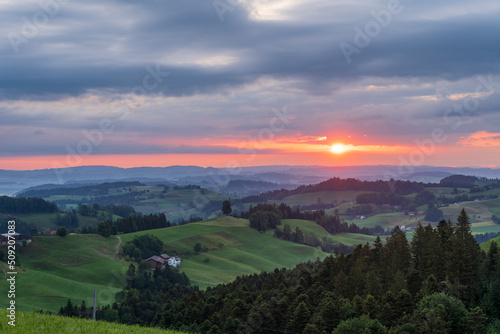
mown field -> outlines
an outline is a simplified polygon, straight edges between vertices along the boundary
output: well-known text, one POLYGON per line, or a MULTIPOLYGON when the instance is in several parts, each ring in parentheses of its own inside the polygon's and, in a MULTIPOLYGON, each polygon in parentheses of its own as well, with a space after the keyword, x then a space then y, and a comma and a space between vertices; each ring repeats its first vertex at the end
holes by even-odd
MULTIPOLYGON (((113 301, 114 294, 122 289, 125 285, 125 273, 128 267, 126 263, 114 261, 114 248, 118 241, 115 237, 105 238, 99 235, 71 235, 63 238, 57 236, 47 237, 37 237, 33 243, 27 247, 17 247, 16 250, 20 257, 21 267, 17 268, 16 291, 16 305, 23 310, 44 310, 57 311, 70 298, 78 304, 84 299, 87 305, 92 305, 93 290, 98 289, 98 305, 104 305, 113 301)), ((4 276, 0 284, 0 295, 6 296, 8 288, 4 276)), ((7 300, 3 297, 0 301, 0 307, 6 306, 7 300)))
POLYGON ((16 312, 16 326, 13 327, 7 324, 7 309, 0 310, 0 332, 9 333, 29 334, 36 333, 66 333, 70 334, 79 333, 83 334, 92 333, 96 333, 119 334, 123 333, 140 334, 183 334, 182 332, 135 326, 131 326, 101 321, 96 321, 73 318, 63 317, 53 315, 41 314, 33 312, 16 312))

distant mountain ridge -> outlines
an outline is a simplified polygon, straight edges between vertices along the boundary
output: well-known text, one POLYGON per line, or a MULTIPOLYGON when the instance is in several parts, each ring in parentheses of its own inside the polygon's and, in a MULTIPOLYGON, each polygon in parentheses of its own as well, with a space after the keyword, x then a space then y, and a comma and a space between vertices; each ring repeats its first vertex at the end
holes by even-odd
POLYGON ((414 167, 390 165, 358 166, 340 166, 336 167, 324 166, 302 166, 275 165, 271 166, 265 166, 243 167, 232 169, 192 166, 144 167, 125 168, 109 166, 85 166, 60 169, 48 169, 19 171, 9 170, 0 170, 0 195, 12 195, 24 189, 45 184, 64 184, 85 182, 92 183, 97 180, 110 182, 115 181, 125 181, 149 179, 155 182, 170 182, 191 183, 196 182, 209 185, 222 185, 227 183, 231 180, 245 180, 262 181, 280 184, 297 185, 318 183, 333 177, 348 178, 356 178, 362 180, 387 180, 391 178, 405 180, 425 182, 438 182, 444 177, 455 174, 471 175, 481 177, 496 178, 500 177, 500 169, 496 168, 423 166, 414 167))

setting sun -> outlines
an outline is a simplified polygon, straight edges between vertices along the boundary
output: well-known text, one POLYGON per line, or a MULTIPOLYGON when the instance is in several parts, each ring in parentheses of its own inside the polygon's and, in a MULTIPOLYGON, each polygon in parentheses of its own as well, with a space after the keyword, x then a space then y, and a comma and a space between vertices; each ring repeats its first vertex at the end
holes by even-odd
POLYGON ((341 154, 347 151, 348 149, 349 148, 345 145, 340 143, 335 143, 337 144, 333 144, 330 148, 330 151, 333 153, 337 154, 341 154))

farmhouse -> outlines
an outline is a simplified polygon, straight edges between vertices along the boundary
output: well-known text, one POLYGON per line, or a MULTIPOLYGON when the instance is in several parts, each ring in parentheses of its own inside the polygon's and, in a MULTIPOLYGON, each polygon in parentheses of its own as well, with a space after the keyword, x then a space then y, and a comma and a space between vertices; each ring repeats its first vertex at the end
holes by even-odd
POLYGON ((181 259, 177 256, 173 256, 171 257, 166 254, 161 254, 160 256, 154 255, 144 261, 148 262, 150 265, 152 270, 154 270, 158 268, 160 269, 164 269, 165 268, 165 264, 167 264, 171 267, 177 267, 181 265, 181 259))
POLYGON ((166 260, 160 256, 155 255, 145 260, 150 264, 152 270, 154 270, 158 268, 160 269, 164 269, 165 264, 166 260))
POLYGON ((175 256, 171 257, 170 257, 168 261, 168 265, 172 267, 177 267, 181 265, 181 259, 179 257, 175 256))
POLYGON ((406 227, 405 225, 401 225, 399 226, 401 231, 406 232, 410 232, 414 230, 414 228, 412 227, 406 227))
MULTIPOLYGON (((28 244, 32 241, 32 239, 30 235, 22 235, 18 233, 13 233, 15 234, 11 234, 11 238, 13 236, 16 244, 21 245, 23 244, 23 240, 26 240, 28 244)), ((0 245, 7 245, 9 238, 9 234, 7 233, 0 235, 0 245)))

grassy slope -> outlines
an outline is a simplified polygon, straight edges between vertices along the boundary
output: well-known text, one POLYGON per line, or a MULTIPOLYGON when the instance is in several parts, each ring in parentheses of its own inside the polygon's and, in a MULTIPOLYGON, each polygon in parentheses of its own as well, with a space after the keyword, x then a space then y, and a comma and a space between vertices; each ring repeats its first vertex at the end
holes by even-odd
POLYGON ((492 239, 480 244, 481 249, 485 251, 486 253, 489 249, 490 245, 494 240, 497 244, 498 245, 500 245, 500 237, 498 237, 493 239, 492 239))
MULTIPOLYGON (((473 233, 500 232, 500 225, 492 222, 491 217, 493 214, 500 215, 500 199, 481 201, 477 202, 473 201, 467 202, 463 202, 440 208, 443 211, 445 219, 450 219, 454 223, 463 207, 470 216, 470 220, 472 224, 471 229, 473 233)), ((382 226, 384 229, 391 228, 397 225, 403 225, 413 227, 420 221, 424 226, 430 222, 424 220, 424 216, 405 216, 398 212, 393 213, 385 213, 374 215, 362 220, 345 220, 349 223, 354 223, 361 227, 374 227, 378 225, 382 226)), ((341 213, 352 205, 347 202, 338 207, 341 213)), ((333 214, 333 209, 325 210, 329 214, 333 214)), ((418 209, 425 209, 423 207, 418 209)), ((447 188, 442 189, 447 190, 447 188)))
MULTIPOLYGON (((332 239, 334 243, 342 243, 349 246, 353 246, 358 244, 367 242, 372 243, 376 240, 376 236, 370 236, 366 235, 349 233, 345 233, 337 234, 332 236, 319 225, 312 221, 293 219, 287 219, 283 221, 283 225, 288 223, 294 232, 296 226, 305 233, 311 233, 315 236, 320 239, 326 237, 332 239)), ((268 232, 271 236, 272 234, 271 230, 268 232)))
POLYGON ((183 259, 181 270, 186 273, 193 283, 203 288, 230 281, 237 276, 256 273, 263 271, 270 271, 280 267, 292 267, 298 263, 324 257, 328 254, 311 247, 275 239, 268 233, 263 234, 248 227, 248 220, 229 217, 222 217, 216 219, 169 228, 134 233, 121 236, 124 244, 128 241, 132 240, 135 235, 152 234, 157 236, 164 242, 167 253, 172 250, 183 252, 192 252, 194 245, 198 242, 211 251, 187 257, 181 255, 183 259))
POLYGON ((7 332, 23 334, 34 333, 100 333, 119 334, 123 333, 144 334, 182 334, 181 332, 136 326, 131 326, 101 321, 95 321, 73 318, 63 317, 52 315, 39 314, 34 312, 16 312, 16 326, 13 327, 7 324, 6 318, 7 312, 3 308, 0 312, 1 321, 0 322, 0 332, 7 332))
MULTIPOLYGON (((117 242, 116 238, 104 238, 98 235, 72 235, 64 238, 56 237, 39 237, 27 248, 17 247, 17 251, 21 258, 21 268, 17 269, 18 273, 16 283, 16 300, 18 307, 27 310, 37 310, 42 309, 56 311, 70 298, 75 302, 80 303, 83 299, 89 306, 92 302, 94 288, 98 290, 98 304, 103 305, 112 302, 115 293, 121 290, 125 283, 126 264, 112 260, 114 256, 114 247, 117 242)), ((6 281, 2 280, 0 284, 0 295, 6 295, 8 288, 6 281)), ((1 299, 0 306, 4 306, 7 300, 1 299)))
POLYGON ((409 216, 403 215, 399 212, 395 212, 393 213, 385 213, 372 216, 362 220, 345 220, 349 223, 354 223, 360 227, 374 227, 378 225, 382 226, 385 229, 394 227, 397 225, 416 226, 419 220, 423 223, 427 223, 423 220, 424 216, 409 216))
POLYGON ((474 201, 457 203, 457 205, 452 204, 448 207, 441 208, 444 214, 445 219, 450 219, 455 222, 462 208, 465 208, 470 218, 472 232, 475 233, 500 232, 500 224, 493 224, 491 217, 493 214, 500 215, 500 199, 493 199, 495 200, 481 201, 474 201))

